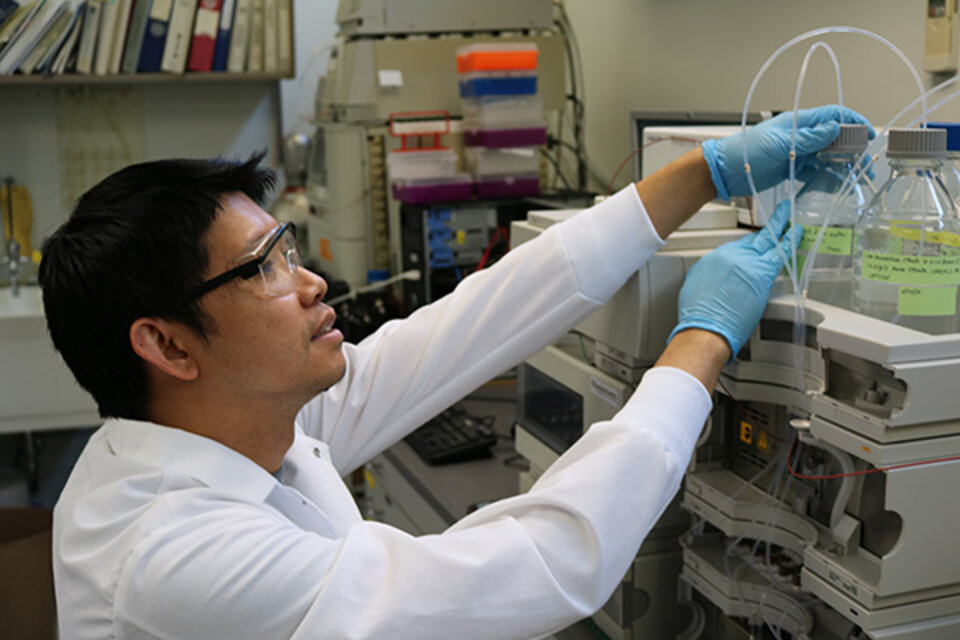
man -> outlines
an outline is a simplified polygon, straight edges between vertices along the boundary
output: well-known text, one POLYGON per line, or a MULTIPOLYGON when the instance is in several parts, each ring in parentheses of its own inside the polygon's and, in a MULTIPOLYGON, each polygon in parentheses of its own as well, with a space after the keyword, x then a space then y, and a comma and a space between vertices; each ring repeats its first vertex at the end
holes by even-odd
MULTIPOLYGON (((258 207, 273 179, 257 162, 162 161, 136 165, 114 174, 82 196, 68 221, 47 241, 40 271, 52 340, 107 419, 85 448, 56 507, 53 555, 62 638, 527 638, 548 633, 593 613, 609 597, 648 532, 675 493, 711 405, 710 392, 721 369, 753 331, 782 262, 775 246, 790 250, 782 208, 768 229, 715 251, 691 271, 680 298, 680 322, 662 356, 615 419, 592 427, 527 493, 481 508, 439 535, 415 537, 379 523, 363 521, 341 477, 491 377, 543 348, 608 299, 684 220, 711 198, 746 194, 744 141, 757 189, 774 185, 787 175, 792 113, 723 141, 710 143, 506 255, 496 266, 465 279, 453 294, 381 329, 359 345, 342 344, 321 278, 299 267, 293 235, 258 207)), ((797 162, 802 167, 838 134, 838 120, 866 122, 851 111, 824 107, 798 113, 797 162)))

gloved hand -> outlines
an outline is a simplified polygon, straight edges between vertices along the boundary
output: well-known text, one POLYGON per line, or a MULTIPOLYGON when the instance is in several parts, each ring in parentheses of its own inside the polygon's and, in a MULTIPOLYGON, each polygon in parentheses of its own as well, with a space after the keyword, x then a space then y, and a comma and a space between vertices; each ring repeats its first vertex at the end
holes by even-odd
MULTIPOLYGON (((756 189, 760 191, 773 186, 789 177, 789 161, 793 124, 793 112, 784 112, 773 118, 727 138, 704 141, 702 148, 719 199, 726 201, 735 196, 751 195, 744 167, 745 161, 742 136, 746 136, 747 155, 756 189)), ((875 138, 875 131, 868 121, 857 112, 835 105, 831 105, 797 111, 796 150, 796 178, 805 182, 817 168, 815 153, 829 145, 839 134, 839 124, 864 124, 870 126, 869 139, 875 138)))
POLYGON ((798 226, 780 239, 789 218, 789 201, 783 201, 777 207, 766 228, 715 249, 697 262, 687 274, 679 295, 679 322, 667 341, 684 329, 696 328, 708 330, 724 337, 730 346, 734 358, 756 327, 766 306, 770 291, 783 266, 783 259, 775 244, 782 246, 784 256, 791 256, 793 242, 797 241, 801 234, 798 226), (771 237, 771 229, 778 240, 771 237))

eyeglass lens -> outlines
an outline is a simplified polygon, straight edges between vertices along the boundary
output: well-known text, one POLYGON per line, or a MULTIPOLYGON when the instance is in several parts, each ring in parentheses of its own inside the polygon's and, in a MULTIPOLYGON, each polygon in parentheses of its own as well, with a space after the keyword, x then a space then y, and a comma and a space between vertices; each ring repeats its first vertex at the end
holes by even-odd
POLYGON ((298 283, 299 268, 302 264, 297 248, 296 241, 292 229, 287 229, 276 243, 264 261, 259 265, 260 279, 263 284, 263 291, 269 295, 276 296, 285 295, 295 290, 298 283))

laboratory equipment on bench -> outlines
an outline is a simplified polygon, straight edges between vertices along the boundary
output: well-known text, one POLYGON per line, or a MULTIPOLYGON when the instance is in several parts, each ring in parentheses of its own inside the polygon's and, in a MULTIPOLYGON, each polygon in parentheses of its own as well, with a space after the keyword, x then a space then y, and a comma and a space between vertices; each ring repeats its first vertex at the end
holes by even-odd
MULTIPOLYGON (((537 479, 591 424, 611 418, 627 401, 645 371, 653 365, 677 320, 677 299, 686 271, 702 256, 723 243, 741 238, 749 231, 738 227, 737 218, 750 213, 726 204, 709 203, 668 238, 665 245, 603 306, 581 322, 566 338, 527 359, 518 369, 518 404, 515 448, 530 463, 529 471, 520 473, 520 491, 527 491, 537 479)), ((673 638, 689 624, 689 609, 677 602, 678 577, 682 564, 681 536, 689 528, 689 519, 675 499, 648 535, 631 567, 608 603, 591 618, 607 636, 619 640, 638 638, 673 638)), ((665 141, 650 148, 662 152, 644 162, 651 172, 692 147, 690 140, 733 134, 737 128, 695 127, 666 127, 652 133, 665 141)), ((576 210, 530 211, 526 220, 511 223, 511 242, 514 247, 535 237, 549 227, 580 213, 576 210)))
POLYGON ((946 334, 958 331, 958 289, 960 285, 960 221, 955 203, 943 186, 940 170, 946 155, 946 132, 942 129, 892 129, 889 133, 887 157, 891 167, 891 176, 865 210, 856 227, 856 242, 853 309, 861 313, 931 334, 946 334))
MULTIPOLYGON (((391 191, 390 184, 397 178, 386 160, 391 150, 400 147, 400 141, 389 136, 388 122, 392 113, 443 109, 451 115, 451 130, 443 143, 458 153, 462 139, 459 119, 464 113, 463 101, 459 93, 457 51, 463 47, 484 43, 536 45, 538 94, 542 98, 541 112, 560 112, 566 105, 564 40, 554 29, 553 4, 550 0, 536 0, 520 3, 502 0, 464 5, 437 0, 364 0, 339 3, 337 18, 340 29, 326 75, 318 83, 316 95, 316 126, 306 194, 311 205, 311 245, 308 251, 324 272, 357 288, 367 282, 368 271, 386 269, 394 273, 402 270, 400 202, 391 191)), ((421 190, 403 191, 412 198, 422 196, 421 190)), ((464 189, 462 181, 453 188, 464 189)))
POLYGON ((853 240, 854 228, 861 214, 874 195, 874 190, 866 177, 866 173, 858 170, 856 163, 868 144, 868 127, 864 125, 841 125, 839 137, 826 148, 817 154, 819 169, 796 195, 795 224, 802 226, 802 237, 797 248, 796 272, 810 271, 804 277, 808 297, 849 308, 851 283, 853 272, 853 240), (815 260, 808 265, 807 256, 815 249, 815 260))

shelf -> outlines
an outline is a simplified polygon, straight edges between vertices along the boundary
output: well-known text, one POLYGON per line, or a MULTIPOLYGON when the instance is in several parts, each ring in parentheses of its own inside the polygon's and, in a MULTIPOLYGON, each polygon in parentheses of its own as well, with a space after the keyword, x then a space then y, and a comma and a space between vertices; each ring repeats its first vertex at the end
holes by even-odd
POLYGON ((204 72, 179 74, 165 73, 148 73, 101 75, 75 74, 67 74, 48 77, 41 75, 22 75, 0 76, 0 86, 17 86, 88 85, 147 84, 180 83, 262 82, 294 78, 293 75, 274 73, 246 73, 204 72))

